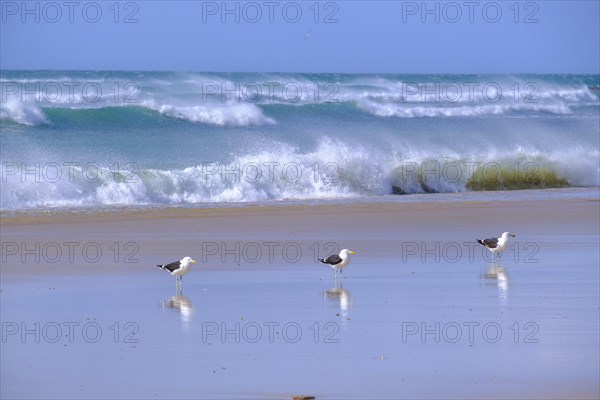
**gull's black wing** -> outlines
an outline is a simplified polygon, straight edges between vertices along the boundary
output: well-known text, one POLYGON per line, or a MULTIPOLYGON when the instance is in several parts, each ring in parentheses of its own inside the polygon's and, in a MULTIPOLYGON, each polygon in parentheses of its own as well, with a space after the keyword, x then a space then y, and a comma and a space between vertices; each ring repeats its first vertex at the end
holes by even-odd
POLYGON ((177 261, 164 265, 157 265, 161 268, 167 270, 172 273, 174 271, 180 268, 181 267, 180 262, 181 261, 177 261))
POLYGON ((477 241, 481 244, 489 248, 496 248, 498 245, 498 238, 486 238, 488 239, 479 240, 477 241))
POLYGON ((342 258, 338 255, 331 255, 324 260, 325 263, 332 265, 336 265, 342 262, 342 258))

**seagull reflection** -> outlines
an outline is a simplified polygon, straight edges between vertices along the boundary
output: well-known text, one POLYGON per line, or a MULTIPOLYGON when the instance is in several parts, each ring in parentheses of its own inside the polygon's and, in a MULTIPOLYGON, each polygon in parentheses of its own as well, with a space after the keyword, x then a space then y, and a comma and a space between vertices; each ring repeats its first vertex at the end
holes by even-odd
POLYGON ((342 286, 337 286, 322 293, 327 300, 327 303, 331 306, 336 306, 334 307, 340 310, 339 314, 342 318, 344 325, 349 319, 349 310, 352 306, 352 297, 350 291, 341 287, 342 286))
POLYGON ((163 308, 170 308, 175 310, 179 312, 183 329, 186 331, 189 331, 191 321, 194 310, 192 302, 186 297, 181 294, 177 294, 164 301, 162 304, 163 308))
POLYGON ((508 294, 509 278, 508 274, 506 270, 499 262, 491 263, 490 264, 485 274, 482 275, 483 278, 492 281, 496 281, 498 288, 498 295, 500 303, 506 303, 508 298, 508 294))

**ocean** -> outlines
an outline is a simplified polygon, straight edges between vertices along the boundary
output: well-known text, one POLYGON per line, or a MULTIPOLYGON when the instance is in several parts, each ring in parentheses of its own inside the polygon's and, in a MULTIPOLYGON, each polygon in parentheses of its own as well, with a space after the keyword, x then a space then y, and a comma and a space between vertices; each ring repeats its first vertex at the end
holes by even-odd
POLYGON ((438 75, 146 72, 46 71, 2 71, 0 112, 1 210, 9 212, 137 207, 202 207, 219 205, 342 200, 376 201, 384 196, 434 195, 440 193, 502 192, 516 190, 600 187, 600 75, 438 75))

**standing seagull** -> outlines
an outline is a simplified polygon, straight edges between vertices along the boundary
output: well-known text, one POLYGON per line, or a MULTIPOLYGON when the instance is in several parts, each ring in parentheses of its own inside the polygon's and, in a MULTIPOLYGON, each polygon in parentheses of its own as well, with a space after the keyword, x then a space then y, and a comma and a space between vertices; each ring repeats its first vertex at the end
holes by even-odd
POLYGON ((335 277, 337 280, 337 271, 340 270, 340 278, 343 278, 342 273, 342 269, 348 265, 350 261, 349 255, 355 254, 355 252, 347 249, 343 249, 338 255, 332 255, 324 259, 317 259, 322 263, 330 265, 335 271, 335 277))
POLYGON ((181 287, 182 276, 188 273, 191 269, 191 265, 197 262, 190 257, 186 257, 182 259, 182 260, 163 265, 156 265, 160 268, 169 272, 172 276, 176 276, 176 289, 181 287))
POLYGON ((505 250, 508 245, 509 237, 516 237, 515 235, 509 232, 504 232, 498 240, 498 238, 478 239, 477 242, 483 245, 489 249, 492 253, 492 262, 495 254, 497 251, 501 257, 501 253, 505 250))

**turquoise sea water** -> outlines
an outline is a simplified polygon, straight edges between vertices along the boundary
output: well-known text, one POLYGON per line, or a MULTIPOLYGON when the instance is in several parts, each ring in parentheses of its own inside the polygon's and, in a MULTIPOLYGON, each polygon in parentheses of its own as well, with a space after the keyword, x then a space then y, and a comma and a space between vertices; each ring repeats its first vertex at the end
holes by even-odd
POLYGON ((572 187, 598 187, 600 183, 600 75, 388 75, 288 74, 53 71, 3 71, 0 77, 0 159, 2 167, 1 209, 14 211, 82 207, 201 205, 206 204, 365 198, 396 194, 432 193, 572 187))

